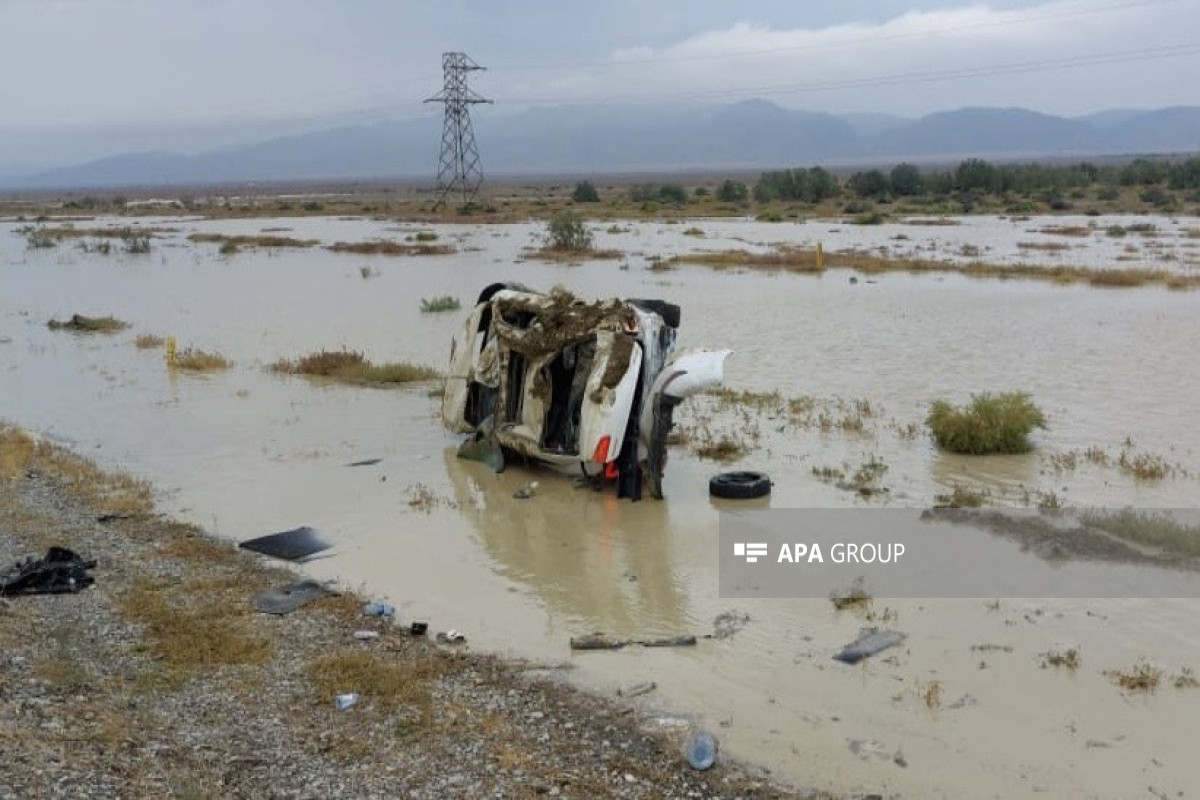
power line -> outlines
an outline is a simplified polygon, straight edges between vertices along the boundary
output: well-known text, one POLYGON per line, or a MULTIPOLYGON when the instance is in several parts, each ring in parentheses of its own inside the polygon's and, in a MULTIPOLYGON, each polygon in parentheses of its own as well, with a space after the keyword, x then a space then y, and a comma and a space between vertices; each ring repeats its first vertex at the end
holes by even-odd
POLYGON ((661 94, 635 94, 592 96, 587 98, 551 97, 505 98, 511 104, 545 104, 568 105, 620 102, 658 102, 668 97, 675 100, 777 93, 799 93, 935 82, 1029 72, 1046 71, 1108 64, 1158 60, 1200 53, 1200 43, 1192 42, 1159 47, 1064 58, 1034 60, 998 65, 950 70, 913 72, 894 75, 881 75, 832 81, 763 85, 707 90, 686 93, 674 92, 668 96, 661 94))
POLYGON ((825 42, 706 54, 671 56, 651 56, 618 60, 613 59, 542 64, 500 64, 492 69, 514 72, 535 72, 578 69, 617 68, 629 66, 750 58, 788 52, 816 51, 851 45, 872 44, 900 40, 925 38, 931 36, 973 30, 1015 26, 1033 22, 1089 16, 1130 9, 1177 3, 1182 0, 1138 0, 1131 2, 1009 19, 924 29, 902 33, 839 39, 825 42))

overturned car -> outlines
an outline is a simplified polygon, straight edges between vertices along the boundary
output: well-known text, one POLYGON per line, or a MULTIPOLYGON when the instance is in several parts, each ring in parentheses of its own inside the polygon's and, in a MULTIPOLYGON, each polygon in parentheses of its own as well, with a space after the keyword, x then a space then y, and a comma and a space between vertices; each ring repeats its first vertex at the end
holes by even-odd
POLYGON ((524 456, 591 479, 616 481, 618 496, 638 500, 644 491, 661 499, 667 440, 675 406, 688 396, 720 382, 727 350, 675 352, 680 307, 662 301, 633 299, 584 302, 561 288, 543 294, 510 282, 486 286, 467 318, 462 334, 453 341, 443 400, 443 421, 452 430, 473 435, 459 452, 503 469, 506 456, 524 456))

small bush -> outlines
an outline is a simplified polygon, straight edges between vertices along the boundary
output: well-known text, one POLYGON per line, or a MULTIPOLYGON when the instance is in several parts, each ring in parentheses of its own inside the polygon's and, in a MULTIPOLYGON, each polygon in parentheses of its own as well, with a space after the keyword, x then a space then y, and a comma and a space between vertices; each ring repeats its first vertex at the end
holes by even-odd
POLYGON ((938 400, 933 403, 927 421, 938 446, 951 452, 965 454, 1018 453, 1028 452, 1032 447, 1027 436, 1035 428, 1047 428, 1044 413, 1034 405, 1027 393, 1013 392, 997 395, 985 393, 973 396, 971 405, 961 408, 955 407, 945 400, 938 400))
POLYGON ((190 348, 177 352, 173 366, 179 369, 187 371, 200 372, 218 371, 228 369, 233 363, 218 353, 204 351, 190 348))
POLYGON ((102 317, 92 317, 76 314, 66 321, 51 319, 46 326, 52 330, 67 330, 88 333, 96 332, 103 333, 112 333, 123 330, 129 327, 129 323, 109 315, 102 317))
POLYGON ((132 254, 145 254, 151 251, 150 235, 133 235, 124 238, 125 252, 132 254))
POLYGON ((437 241, 439 237, 436 232, 423 230, 417 232, 415 235, 415 240, 419 242, 430 242, 437 241))
POLYGON ((44 228, 29 228, 26 233, 27 245, 29 249, 46 249, 56 247, 58 243, 58 239, 44 228))
POLYGON ((728 179, 726 179, 718 188, 716 194, 717 199, 722 202, 733 203, 741 203, 746 202, 749 196, 749 190, 746 184, 728 179))
POLYGON ((152 349, 164 346, 164 339, 160 336, 152 334, 141 334, 136 337, 135 344, 138 349, 152 349))
POLYGON ((572 201, 579 203, 592 203, 599 202, 600 198, 596 187, 589 181, 584 180, 577 183, 572 194, 572 201))
POLYGON ((372 385, 397 384, 426 380, 438 377, 438 372, 428 367, 404 362, 387 363, 376 365, 367 360, 361 352, 343 350, 339 351, 319 351, 294 361, 282 359, 268 367, 272 372, 330 378, 345 383, 372 385))
POLYGON ((456 311, 461 308, 461 304, 458 298, 449 295, 430 298, 423 298, 421 301, 421 311, 424 313, 435 313, 451 311, 456 311))
POLYGON ((592 246, 592 235, 585 225, 582 215, 571 211, 562 211, 555 214, 548 222, 548 233, 550 245, 553 249, 566 251, 579 252, 590 250, 592 246))

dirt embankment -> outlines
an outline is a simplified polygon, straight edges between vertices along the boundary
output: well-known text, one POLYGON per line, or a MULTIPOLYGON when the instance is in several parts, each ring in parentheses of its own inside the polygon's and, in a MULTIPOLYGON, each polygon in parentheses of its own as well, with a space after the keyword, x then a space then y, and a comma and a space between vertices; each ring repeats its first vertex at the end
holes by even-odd
POLYGON ((249 602, 254 594, 294 579, 294 574, 153 513, 147 486, 106 473, 56 448, 34 442, 16 430, 0 428, 0 569, 57 543, 96 561, 94 585, 77 593, 0 598, 0 798, 71 797, 687 797, 797 797, 737 764, 721 761, 708 772, 694 771, 681 758, 680 742, 629 707, 564 686, 559 668, 505 661, 398 633, 391 623, 361 616, 361 599, 347 594, 321 599, 282 617, 256 613, 249 602), (357 705, 336 711, 333 698, 343 692, 359 693, 357 705), (379 637, 360 641, 353 633, 372 629, 379 637))

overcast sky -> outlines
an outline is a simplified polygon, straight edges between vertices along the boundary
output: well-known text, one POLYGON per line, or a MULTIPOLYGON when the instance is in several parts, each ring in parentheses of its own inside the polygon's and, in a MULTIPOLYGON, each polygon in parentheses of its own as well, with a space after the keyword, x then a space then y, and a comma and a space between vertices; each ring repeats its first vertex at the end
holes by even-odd
POLYGON ((1020 106, 1069 116, 1109 108, 1200 104, 1200 0, 993 0, 987 3, 883 0, 817 3, 794 0, 610 0, 606 3, 539 0, 444 0, 436 3, 393 0, 0 0, 0 150, 0 161, 13 162, 25 150, 83 130, 130 139, 130 130, 190 129, 183 146, 219 142, 221 129, 245 131, 281 121, 410 117, 439 111, 419 102, 441 89, 441 52, 462 49, 489 71, 472 75, 472 86, 498 104, 480 113, 499 114, 540 103, 683 101, 720 104, 759 96, 789 107, 835 112, 878 112, 911 116, 965 106, 1020 106))

